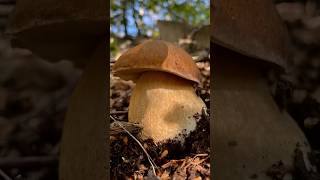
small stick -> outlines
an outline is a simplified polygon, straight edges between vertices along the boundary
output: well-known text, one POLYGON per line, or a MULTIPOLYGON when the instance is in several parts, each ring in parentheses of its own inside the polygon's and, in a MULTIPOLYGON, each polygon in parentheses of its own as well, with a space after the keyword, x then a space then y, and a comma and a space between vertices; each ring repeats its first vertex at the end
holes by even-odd
POLYGON ((58 162, 58 158, 54 156, 41 156, 39 157, 33 156, 29 157, 11 157, 1 158, 0 161, 0 168, 12 168, 31 167, 39 167, 56 165, 58 162))
POLYGON ((126 114, 129 112, 127 111, 113 111, 109 113, 112 115, 117 115, 122 114, 126 114))
POLYGON ((195 159, 197 157, 209 156, 207 155, 209 154, 205 153, 203 154, 197 154, 192 158, 195 159))
MULTIPOLYGON (((185 166, 185 170, 187 168, 192 164, 193 166, 197 166, 202 163, 210 157, 207 157, 203 159, 196 163, 193 162, 193 161, 189 164, 185 166)), ((194 159, 193 158, 193 160, 194 160, 194 159)))
POLYGON ((117 121, 119 122, 114 122, 110 124, 110 135, 117 135, 117 134, 125 132, 123 128, 120 125, 119 127, 119 123, 121 123, 121 125, 127 129, 130 133, 136 133, 140 132, 140 131, 142 128, 142 126, 136 123, 125 122, 123 121, 117 121))

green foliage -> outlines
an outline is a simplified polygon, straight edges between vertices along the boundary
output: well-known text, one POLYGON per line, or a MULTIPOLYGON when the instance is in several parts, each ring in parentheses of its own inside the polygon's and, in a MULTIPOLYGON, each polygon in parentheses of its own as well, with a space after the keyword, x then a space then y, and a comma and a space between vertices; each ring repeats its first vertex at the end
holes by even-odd
POLYGON ((123 32, 131 26, 135 26, 136 29, 139 30, 138 34, 146 35, 149 30, 154 30, 156 22, 147 23, 145 18, 157 16, 159 20, 163 19, 172 20, 176 21, 183 22, 193 25, 205 24, 209 24, 210 11, 209 8, 209 0, 144 0, 111 0, 111 23, 112 27, 117 27, 119 32, 123 32), (134 19, 134 24, 129 22, 131 17, 134 19))
POLYGON ((179 21, 183 21, 189 24, 193 25, 208 24, 209 20, 210 12, 208 2, 206 5, 206 1, 202 0, 188 0, 181 3, 176 3, 176 1, 170 0, 172 1, 167 1, 165 9, 166 7, 168 14, 169 15, 170 15, 172 19, 172 20, 179 21))
POLYGON ((117 54, 115 54, 118 50, 118 45, 117 41, 115 37, 112 36, 114 36, 113 34, 110 38, 110 47, 111 57, 113 57, 117 54))
MULTIPOLYGON (((111 20, 110 18, 111 32, 112 32, 111 37, 120 36, 124 36, 125 38, 140 35, 152 37, 157 37, 159 34, 156 27, 157 20, 169 20, 181 22, 196 26, 198 25, 209 24, 210 10, 209 4, 210 4, 209 0, 110 0, 111 14, 111 20)), ((111 43, 111 52, 117 51, 117 44, 114 37, 111 43)))

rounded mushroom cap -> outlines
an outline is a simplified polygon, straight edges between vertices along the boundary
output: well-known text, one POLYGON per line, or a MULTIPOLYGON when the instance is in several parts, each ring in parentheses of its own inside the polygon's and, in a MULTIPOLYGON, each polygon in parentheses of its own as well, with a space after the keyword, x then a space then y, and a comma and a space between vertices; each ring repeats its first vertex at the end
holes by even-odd
POLYGON ((114 65, 113 68, 115 75, 125 80, 131 80, 136 81, 143 72, 148 71, 161 71, 170 73, 191 81, 198 83, 200 82, 200 72, 198 68, 190 55, 181 48, 177 47, 171 43, 166 42, 161 40, 149 40, 129 50, 120 56, 114 65))
POLYGON ((10 18, 6 33, 12 36, 12 45, 16 47, 20 47, 29 49, 40 56, 51 61, 55 61, 63 59, 69 59, 74 61, 79 64, 86 60, 90 57, 101 38, 105 33, 107 25, 107 15, 108 3, 104 0, 97 0, 93 1, 79 0, 19 0, 10 18))
POLYGON ((266 61, 276 65, 282 68, 286 68, 286 61, 288 53, 288 33, 271 0, 244 0, 240 1, 232 0, 219 0, 212 3, 213 9, 212 18, 212 41, 215 43, 244 55, 266 61))

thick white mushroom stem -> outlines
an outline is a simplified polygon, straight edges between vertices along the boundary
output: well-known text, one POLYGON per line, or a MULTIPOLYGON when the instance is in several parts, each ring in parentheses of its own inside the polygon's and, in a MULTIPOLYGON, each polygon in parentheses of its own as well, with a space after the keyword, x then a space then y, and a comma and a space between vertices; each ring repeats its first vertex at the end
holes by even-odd
POLYGON ((214 85, 214 101, 213 103, 214 123, 210 124, 214 127, 213 137, 214 151, 215 154, 214 161, 217 166, 214 169, 215 179, 231 180, 238 179, 250 179, 250 177, 257 176, 259 180, 269 180, 266 174, 267 170, 274 164, 283 162, 285 166, 290 168, 293 164, 295 149, 298 143, 305 154, 308 149, 308 143, 303 133, 293 119, 289 115, 281 113, 274 101, 269 90, 265 80, 261 75, 259 66, 253 65, 253 62, 246 62, 242 59, 233 61, 220 58, 215 64, 215 72, 213 81, 214 85))
POLYGON ((196 129, 196 121, 193 116, 197 113, 201 113, 202 108, 206 106, 205 105, 201 98, 197 96, 191 82, 180 77, 164 72, 151 71, 143 73, 137 82, 132 94, 129 107, 129 121, 139 123, 143 126, 142 135, 143 139, 151 138, 156 142, 162 142, 169 139, 176 139, 183 142, 183 138, 182 134, 187 134, 196 129))

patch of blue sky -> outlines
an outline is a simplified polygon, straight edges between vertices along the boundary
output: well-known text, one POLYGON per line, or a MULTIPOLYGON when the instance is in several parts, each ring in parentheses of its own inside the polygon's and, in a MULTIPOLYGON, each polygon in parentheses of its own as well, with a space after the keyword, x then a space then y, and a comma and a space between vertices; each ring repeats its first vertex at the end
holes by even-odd
MULTIPOLYGON (((158 12, 159 13, 154 13, 144 8, 144 12, 145 12, 142 19, 144 25, 148 27, 153 29, 156 28, 156 24, 158 20, 170 20, 168 15, 167 17, 167 10, 159 7, 156 8, 160 8, 158 12)), ((135 24, 133 14, 133 10, 129 8, 126 12, 126 15, 128 23, 127 30, 129 35, 134 37, 138 35, 138 30, 135 24)), ((123 25, 120 24, 122 23, 117 23, 117 25, 113 25, 109 28, 111 32, 120 36, 124 36, 124 29, 123 25)), ((176 3, 180 4, 185 3, 192 3, 196 0, 177 0, 176 3)), ((209 4, 210 4, 209 0, 202 0, 202 1, 209 9, 209 4)), ((135 8, 138 9, 140 8, 138 4, 139 3, 135 3, 135 8)), ((167 6, 168 4, 167 2, 162 5, 167 6)), ((146 35, 151 36, 150 32, 146 35)), ((112 13, 111 16, 112 18, 112 13)))

